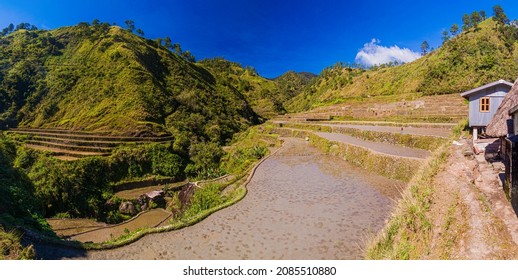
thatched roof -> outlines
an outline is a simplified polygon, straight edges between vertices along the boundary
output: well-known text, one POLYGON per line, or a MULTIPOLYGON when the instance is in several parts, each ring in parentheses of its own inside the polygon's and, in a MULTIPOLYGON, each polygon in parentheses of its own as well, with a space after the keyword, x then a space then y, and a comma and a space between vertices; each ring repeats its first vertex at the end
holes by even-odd
POLYGON ((518 78, 514 84, 510 91, 504 98, 501 104, 492 119, 489 123, 486 129, 486 135, 493 137, 504 137, 508 135, 508 122, 507 120, 511 119, 509 115, 509 110, 518 104, 518 78))

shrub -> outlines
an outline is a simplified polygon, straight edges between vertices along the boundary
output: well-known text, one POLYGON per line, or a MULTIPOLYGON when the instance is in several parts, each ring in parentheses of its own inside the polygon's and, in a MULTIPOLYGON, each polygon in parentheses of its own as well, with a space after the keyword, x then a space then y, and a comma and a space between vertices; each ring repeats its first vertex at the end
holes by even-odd
POLYGON ((216 143, 208 143, 200 142, 192 145, 189 152, 191 161, 193 161, 187 165, 185 172, 190 176, 198 178, 207 178, 216 177, 222 173, 219 167, 220 160, 224 153, 221 147, 216 143))
POLYGON ((188 209, 183 213, 184 217, 191 217, 211 208, 215 207, 224 202, 224 199, 221 197, 219 185, 215 184, 211 184, 196 190, 192 198, 188 209))

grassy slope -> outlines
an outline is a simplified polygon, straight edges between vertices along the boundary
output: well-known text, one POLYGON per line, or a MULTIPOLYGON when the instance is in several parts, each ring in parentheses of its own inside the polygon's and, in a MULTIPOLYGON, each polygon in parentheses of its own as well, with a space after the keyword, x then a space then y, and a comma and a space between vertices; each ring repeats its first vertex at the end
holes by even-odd
POLYGON ((240 64, 227 61, 221 58, 202 60, 199 64, 207 69, 217 77, 218 81, 234 88, 243 94, 250 103, 255 112, 266 119, 286 112, 284 105, 288 100, 298 95, 310 81, 315 76, 310 73, 298 73, 290 71, 273 80, 266 79, 258 75, 254 69, 249 67, 243 68, 240 64))
POLYGON ((417 96, 439 94, 458 93, 502 78, 513 82, 518 74, 518 43, 509 43, 508 36, 501 31, 493 20, 489 19, 480 24, 478 30, 472 29, 464 32, 446 43, 440 48, 413 62, 399 66, 363 71, 336 66, 325 70, 320 76, 318 80, 301 94, 288 102, 287 107, 289 111, 302 111, 324 105, 332 104, 374 96, 394 96, 396 101, 398 96, 417 96))
POLYGON ((262 117, 270 117, 280 112, 279 110, 282 109, 282 105, 276 103, 276 101, 272 95, 277 92, 277 87, 275 83, 258 75, 254 69, 250 68, 244 68, 238 63, 228 61, 222 58, 201 60, 198 64, 214 74, 217 80, 221 83, 233 88, 242 93, 249 101, 253 109, 262 117))
POLYGON ((104 131, 127 134, 177 132, 185 129, 185 123, 192 122, 198 123, 197 127, 189 126, 190 134, 207 138, 230 139, 232 133, 256 122, 257 118, 244 97, 239 92, 220 83, 206 70, 184 60, 152 41, 137 36, 116 26, 101 25, 93 26, 80 25, 48 31, 32 31, 20 30, 2 39, 3 47, 0 51, 3 67, 1 75, 7 77, 0 90, 6 93, 7 100, 0 100, 0 119, 25 126, 40 127, 55 127, 104 131), (214 133, 215 129, 210 130, 211 126, 218 126, 219 130, 214 133))

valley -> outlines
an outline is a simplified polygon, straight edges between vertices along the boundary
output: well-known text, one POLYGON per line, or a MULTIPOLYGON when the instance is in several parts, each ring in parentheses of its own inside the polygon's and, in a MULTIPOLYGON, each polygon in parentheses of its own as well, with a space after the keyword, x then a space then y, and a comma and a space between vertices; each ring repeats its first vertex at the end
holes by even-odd
POLYGON ((518 241, 513 231, 518 227, 499 180, 502 166, 472 154, 467 119, 469 106, 459 93, 498 79, 516 79, 518 71, 518 28, 489 18, 443 42, 442 46, 411 62, 373 66, 369 69, 338 63, 317 74, 290 71, 272 80, 260 76, 254 68, 220 58, 196 60, 192 55, 158 37, 155 41, 113 24, 97 21, 49 30, 19 27, 0 36, 0 205, 0 244, 5 244, 0 259, 402 259, 517 259, 518 241))

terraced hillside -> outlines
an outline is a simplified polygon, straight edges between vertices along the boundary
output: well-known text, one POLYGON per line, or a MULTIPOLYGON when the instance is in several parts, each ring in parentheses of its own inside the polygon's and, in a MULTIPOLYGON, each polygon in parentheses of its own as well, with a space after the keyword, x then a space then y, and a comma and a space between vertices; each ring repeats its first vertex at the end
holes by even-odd
POLYGON ((94 156, 105 156, 110 155, 111 151, 116 147, 123 145, 142 143, 167 143, 173 141, 174 137, 170 136, 154 137, 139 137, 117 136, 112 136, 108 134, 99 134, 88 132, 58 129, 41 129, 20 128, 8 130, 8 134, 23 143, 26 147, 37 150, 48 152, 57 158, 64 160, 75 160, 83 157, 94 156))
POLYGON ((425 96, 459 93, 492 82, 503 79, 513 82, 518 74, 518 29, 512 25, 504 26, 490 18, 481 23, 475 28, 471 28, 454 37, 432 52, 410 63, 389 67, 375 67, 370 70, 355 69, 339 64, 324 70, 315 82, 305 89, 303 93, 288 101, 285 105, 289 112, 296 112, 305 111, 332 104, 343 104, 347 106, 350 102, 358 99, 366 101, 373 97, 379 97, 383 101, 395 102, 403 99, 412 100, 425 96))
POLYGON ((349 120, 374 121, 416 122, 436 122, 455 123, 468 117, 468 107, 466 101, 458 94, 448 94, 446 95, 439 95, 419 97, 415 95, 410 95, 364 98, 351 98, 347 102, 339 104, 319 107, 305 112, 289 114, 281 117, 283 119, 317 119, 324 120, 328 119, 349 120))
POLYGON ((395 126, 362 125, 346 123, 313 121, 309 122, 293 121, 281 121, 277 120, 272 122, 275 128, 272 130, 283 136, 305 138, 315 146, 327 153, 338 156, 351 163, 367 170, 386 177, 407 182, 411 179, 416 169, 423 164, 425 159, 441 145, 445 142, 452 130, 452 125, 428 123, 415 124, 411 125, 400 123, 395 126))
POLYGON ((232 86, 221 83, 205 68, 190 62, 153 40, 147 40, 117 26, 96 23, 92 25, 82 23, 76 26, 65 27, 49 31, 21 29, 1 38, 0 58, 2 83, 0 83, 0 127, 54 128, 100 132, 107 132, 113 135, 136 136, 158 136, 172 134, 190 141, 205 141, 209 139, 222 143, 231 138, 234 133, 258 122, 258 118, 243 95, 232 86))

